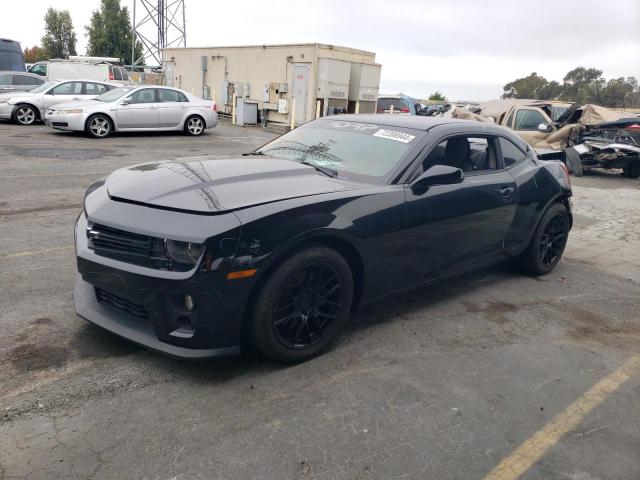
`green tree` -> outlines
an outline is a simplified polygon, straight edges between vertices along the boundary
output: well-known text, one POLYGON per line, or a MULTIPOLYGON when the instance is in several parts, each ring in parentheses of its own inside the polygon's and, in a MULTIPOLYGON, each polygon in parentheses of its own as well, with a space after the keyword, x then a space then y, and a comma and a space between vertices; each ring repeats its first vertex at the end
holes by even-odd
POLYGON ((45 33, 41 40, 44 51, 47 58, 66 58, 70 55, 76 55, 76 35, 74 31, 72 21, 68 10, 57 10, 50 7, 45 14, 45 33))
POLYGON ((504 85, 502 98, 534 99, 539 98, 539 92, 548 85, 548 81, 543 77, 534 72, 529 75, 530 76, 519 78, 504 85))
POLYGON ((636 79, 632 77, 625 78, 621 77, 616 79, 611 79, 603 86, 601 93, 601 103, 603 106, 618 107, 629 107, 634 105, 634 90, 637 91, 638 84, 636 79))
POLYGON ((562 91, 562 86, 556 81, 551 81, 546 84, 539 87, 536 91, 536 96, 533 98, 544 100, 555 100, 561 95, 562 91))
POLYGON ((565 100, 573 101, 581 104, 588 103, 599 103, 601 92, 606 82, 602 76, 602 71, 592 68, 577 67, 566 74, 563 80, 563 84, 561 98, 565 100))
POLYGON ((439 91, 435 91, 430 95, 428 99, 431 101, 445 101, 447 100, 444 94, 439 91))
POLYGON ((126 64, 130 64, 142 56, 143 44, 137 40, 133 60, 131 56, 131 48, 134 35, 127 7, 121 7, 120 0, 101 0, 100 8, 93 12, 89 25, 85 27, 88 37, 87 55, 98 56, 118 57, 126 64))
POLYGON ((47 55, 43 48, 38 46, 34 46, 30 48, 26 47, 23 53, 25 62, 29 63, 33 63, 47 59, 47 55))

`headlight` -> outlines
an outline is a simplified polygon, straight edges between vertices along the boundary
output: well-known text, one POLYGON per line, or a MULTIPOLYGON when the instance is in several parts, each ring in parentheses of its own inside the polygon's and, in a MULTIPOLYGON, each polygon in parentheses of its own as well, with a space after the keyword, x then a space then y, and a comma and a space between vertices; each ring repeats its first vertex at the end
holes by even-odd
POLYGON ((167 252, 173 261, 183 264, 194 265, 199 259, 203 251, 203 246, 202 244, 165 239, 165 245, 167 252))
POLYGON ((82 113, 83 110, 81 109, 72 109, 66 110, 62 109, 64 110, 58 110, 58 113, 61 114, 77 114, 82 113))

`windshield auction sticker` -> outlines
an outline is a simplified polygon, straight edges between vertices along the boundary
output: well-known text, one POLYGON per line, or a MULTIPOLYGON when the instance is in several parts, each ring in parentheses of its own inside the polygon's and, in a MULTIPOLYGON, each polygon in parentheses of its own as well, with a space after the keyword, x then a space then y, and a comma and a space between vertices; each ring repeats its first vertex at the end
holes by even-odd
POLYGON ((412 135, 398 131, 389 130, 381 129, 372 135, 374 136, 388 139, 404 143, 408 143, 412 141, 416 136, 412 135))

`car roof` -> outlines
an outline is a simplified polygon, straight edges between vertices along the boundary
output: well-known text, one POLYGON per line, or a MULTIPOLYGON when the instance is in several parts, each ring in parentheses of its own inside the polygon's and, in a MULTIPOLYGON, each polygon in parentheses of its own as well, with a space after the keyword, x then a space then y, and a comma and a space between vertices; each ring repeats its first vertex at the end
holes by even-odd
POLYGON ((496 126, 485 122, 476 122, 468 120, 455 119, 442 117, 432 117, 412 115, 374 114, 344 114, 344 115, 324 117, 321 119, 329 120, 371 123, 379 125, 400 127, 426 131, 436 126, 446 124, 469 124, 476 123, 485 126, 496 126))
POLYGON ((27 75, 33 77, 37 77, 42 78, 46 81, 41 75, 35 74, 30 72, 18 71, 12 71, 0 70, 0 74, 14 74, 27 75))

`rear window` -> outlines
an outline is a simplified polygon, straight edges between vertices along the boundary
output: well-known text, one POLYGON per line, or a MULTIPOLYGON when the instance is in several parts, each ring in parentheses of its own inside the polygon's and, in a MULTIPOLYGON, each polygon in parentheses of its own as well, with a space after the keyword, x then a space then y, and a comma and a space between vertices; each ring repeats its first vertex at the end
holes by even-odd
POLYGON ((400 127, 334 120, 322 120, 304 125, 278 138, 258 150, 265 155, 301 162, 306 162, 338 171, 341 176, 371 183, 376 183, 396 168, 422 136, 425 132, 400 127))
POLYGON ((158 89, 159 95, 159 102, 186 102, 186 97, 179 92, 174 90, 166 89, 158 89))
POLYGON ((97 83, 90 82, 86 82, 85 85, 85 95, 93 95, 97 96, 102 94, 108 91, 108 89, 105 85, 97 83))
POLYGON ((122 75, 120 69, 117 67, 110 66, 112 67, 110 67, 114 80, 122 80, 122 75))
POLYGON ((502 137, 500 137, 499 141, 505 168, 507 168, 518 163, 526 158, 526 154, 512 142, 502 137))

